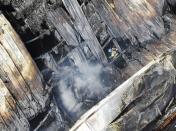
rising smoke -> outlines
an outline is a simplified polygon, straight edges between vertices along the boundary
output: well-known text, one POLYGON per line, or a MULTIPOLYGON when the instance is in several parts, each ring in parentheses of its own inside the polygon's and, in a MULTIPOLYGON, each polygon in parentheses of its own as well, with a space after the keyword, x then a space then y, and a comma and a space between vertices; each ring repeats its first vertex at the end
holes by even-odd
POLYGON ((114 79, 113 80, 112 74, 114 74, 113 70, 110 66, 105 67, 100 64, 81 63, 79 66, 62 66, 58 67, 58 71, 53 73, 53 77, 52 77, 54 89, 53 91, 57 99, 58 104, 62 110, 64 110, 73 121, 76 121, 83 113, 89 109, 108 94, 109 93, 111 92, 113 88, 114 88, 112 84, 114 79))

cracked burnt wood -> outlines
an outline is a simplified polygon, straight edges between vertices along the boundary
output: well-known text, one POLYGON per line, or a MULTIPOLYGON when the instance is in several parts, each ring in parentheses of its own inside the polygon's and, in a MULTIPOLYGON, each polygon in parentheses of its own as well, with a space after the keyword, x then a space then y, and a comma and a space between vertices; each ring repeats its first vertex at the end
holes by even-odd
POLYGON ((91 27, 86 18, 82 10, 80 5, 79 5, 78 1, 72 0, 63 0, 63 3, 65 7, 69 13, 72 19, 73 19, 73 23, 75 28, 80 34, 83 39, 84 43, 86 43, 92 51, 92 52, 98 59, 100 61, 104 63, 108 62, 107 61, 107 59, 104 52, 103 51, 101 46, 100 45, 100 44, 91 28, 91 27))
POLYGON ((137 45, 139 43, 143 44, 144 43, 151 40, 155 39, 159 39, 164 33, 164 29, 163 22, 160 16, 162 15, 162 11, 164 4, 164 0, 161 0, 160 3, 155 2, 156 0, 154 2, 149 1, 133 0, 134 1, 126 0, 127 1, 119 0, 113 0, 113 4, 114 4, 113 8, 111 7, 109 3, 104 0, 92 0, 91 2, 95 7, 96 11, 101 17, 105 22, 111 30, 114 37, 117 38, 129 39, 133 45, 137 45), (159 11, 158 6, 161 7, 159 11))
POLYGON ((16 100, 12 97, 12 96, 10 92, 8 90, 5 84, 1 78, 0 81, 0 124, 0 130, 3 131, 16 131, 14 130, 28 131, 29 129, 29 124, 23 113, 19 107, 18 108, 16 100))
POLYGON ((0 130, 29 130, 29 124, 27 120, 31 119, 44 110, 47 104, 48 98, 47 86, 43 83, 42 77, 40 73, 28 52, 19 37, 14 30, 3 14, 0 14, 0 67, 1 65, 0 74, 0 124, 1 122, 0 130))
POLYGON ((62 8, 59 8, 56 10, 48 13, 48 19, 53 23, 57 30, 61 35, 70 47, 71 46, 78 46, 79 44, 78 37, 79 37, 78 35, 71 25, 71 20, 70 18, 62 8))
POLYGON ((157 56, 161 55, 162 53, 176 48, 175 39, 176 41, 175 37, 176 33, 175 26, 176 23, 174 22, 176 21, 175 17, 171 16, 168 16, 170 17, 166 17, 170 20, 170 25, 172 30, 167 34, 166 34, 159 40, 148 43, 144 48, 140 48, 139 50, 134 50, 131 56, 132 58, 130 62, 129 62, 127 67, 122 70, 125 76, 128 78, 140 69, 141 69, 141 65, 142 67, 144 66, 150 62, 150 61, 155 60, 157 56), (136 61, 138 63, 140 62, 139 66, 135 66, 136 64, 135 65, 136 61))

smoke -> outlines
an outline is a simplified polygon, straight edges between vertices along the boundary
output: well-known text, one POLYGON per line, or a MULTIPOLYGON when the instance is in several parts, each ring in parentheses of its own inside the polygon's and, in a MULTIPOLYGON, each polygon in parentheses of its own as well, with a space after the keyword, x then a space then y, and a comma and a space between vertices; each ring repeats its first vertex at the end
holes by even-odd
POLYGON ((84 65, 83 63, 79 69, 80 73, 74 78, 74 88, 75 86, 78 90, 79 91, 83 90, 84 94, 88 96, 87 97, 101 96, 108 88, 107 86, 106 89, 102 83, 101 78, 101 73, 103 72, 103 68, 102 65, 99 64, 95 65, 91 65, 86 63, 86 65, 84 62, 84 65))
POLYGON ((73 121, 77 120, 82 114, 90 108, 112 91, 112 82, 113 78, 111 77, 113 73, 113 71, 111 67, 105 67, 100 64, 80 63, 80 65, 79 66, 71 65, 58 66, 58 71, 53 73, 53 77, 52 78, 53 82, 52 83, 54 87, 54 94, 56 95, 58 105, 66 112, 73 121))

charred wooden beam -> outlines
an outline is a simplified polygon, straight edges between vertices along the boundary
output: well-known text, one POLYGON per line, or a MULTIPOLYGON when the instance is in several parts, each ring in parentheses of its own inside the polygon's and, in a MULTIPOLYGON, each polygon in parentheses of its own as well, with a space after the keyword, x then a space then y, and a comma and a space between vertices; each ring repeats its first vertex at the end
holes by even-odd
POLYGON ((0 126, 0 130, 9 130, 13 131, 14 130, 21 130, 28 131, 29 129, 29 125, 28 121, 19 107, 18 104, 11 94, 12 93, 8 90, 7 86, 1 78, 0 81, 0 122, 1 122, 0 126))
POLYGON ((80 41, 78 40, 80 39, 77 33, 73 28, 71 24, 72 24, 71 21, 71 19, 70 18, 62 8, 58 8, 58 9, 48 13, 48 17, 49 17, 48 19, 53 23, 57 30, 61 35, 67 43, 67 44, 71 46, 75 46, 75 47, 79 45, 80 41))
POLYGON ((74 21, 74 25, 76 29, 80 34, 84 41, 90 48, 95 56, 101 61, 104 63, 108 62, 107 61, 107 59, 100 45, 100 44, 97 39, 88 22, 78 2, 74 0, 63 0, 63 2, 66 8, 70 14, 72 18, 74 21))
POLYGON ((0 63, 1 67, 0 72, 0 87, 1 93, 0 91, 1 96, 0 103, 1 103, 0 107, 1 109, 0 114, 1 118, 0 122, 3 123, 0 128, 1 131, 5 129, 10 130, 29 130, 29 125, 27 119, 31 119, 37 115, 38 113, 43 111, 47 105, 48 97, 47 86, 45 85, 41 75, 39 71, 25 47, 23 43, 3 14, 0 14, 0 63))
POLYGON ((92 2, 95 7, 97 13, 98 13, 108 26, 112 32, 115 38, 119 38, 120 37, 124 39, 129 39, 133 45, 137 45, 140 43, 144 43, 154 39, 159 39, 164 33, 164 28, 162 20, 160 17, 162 13, 158 13, 158 6, 162 8, 163 8, 164 2, 163 0, 161 3, 151 2, 146 1, 144 2, 138 0, 130 1, 114 0, 114 10, 107 2, 103 0, 98 1, 96 0, 92 0, 92 2))

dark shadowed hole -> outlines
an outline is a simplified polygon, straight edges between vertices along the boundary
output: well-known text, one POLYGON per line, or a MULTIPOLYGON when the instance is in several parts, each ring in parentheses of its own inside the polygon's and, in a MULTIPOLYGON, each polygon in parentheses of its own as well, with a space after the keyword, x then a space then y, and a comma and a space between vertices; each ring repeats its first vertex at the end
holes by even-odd
POLYGON ((2 3, 0 3, 0 9, 1 11, 14 12, 16 10, 10 5, 2 5, 2 3))
POLYGON ((40 123, 45 117, 47 115, 48 111, 44 111, 46 112, 39 113, 35 118, 30 120, 29 122, 30 126, 30 130, 33 131, 40 123))
POLYGON ((53 34, 49 35, 44 35, 43 38, 40 38, 35 41, 31 42, 30 44, 26 44, 26 46, 28 50, 32 56, 34 58, 35 58, 41 55, 42 54, 43 54, 49 51, 58 44, 58 43, 56 39, 53 34))

